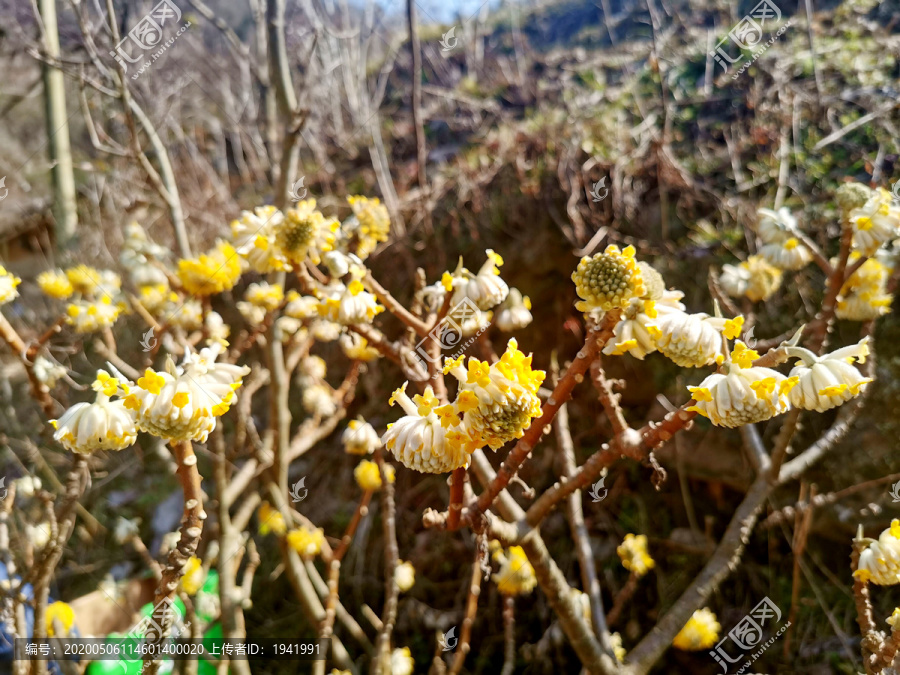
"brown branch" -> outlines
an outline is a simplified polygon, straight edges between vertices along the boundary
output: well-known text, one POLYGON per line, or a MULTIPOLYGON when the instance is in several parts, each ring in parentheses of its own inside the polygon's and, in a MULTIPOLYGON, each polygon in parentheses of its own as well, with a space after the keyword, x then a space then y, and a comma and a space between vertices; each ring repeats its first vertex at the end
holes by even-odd
POLYGON ((382 286, 376 280, 369 271, 364 278, 363 282, 367 289, 374 294, 385 307, 389 311, 404 323, 408 327, 414 330, 420 336, 424 336, 428 333, 429 327, 425 322, 411 313, 382 286))
POLYGON ((407 15, 410 38, 410 48, 412 55, 412 114, 415 131, 418 183, 424 196, 427 190, 426 161, 426 144, 424 128, 424 120, 421 107, 422 79, 422 60, 420 40, 417 27, 416 4, 415 0, 407 0, 407 15))
POLYGON ((671 439, 674 434, 689 427, 697 412, 686 410, 695 404, 692 399, 679 409, 668 414, 659 422, 650 422, 639 430, 634 430, 615 438, 590 457, 576 472, 572 478, 559 481, 541 495, 528 510, 525 521, 532 527, 536 527, 551 510, 563 499, 574 491, 588 487, 601 473, 603 469, 608 467, 623 455, 639 461, 643 460, 649 452, 671 439))
MULTIPOLYGON (((373 494, 373 490, 366 490, 360 500, 337 548, 333 552, 328 563, 328 591, 325 604, 325 616, 319 630, 319 638, 327 639, 332 636, 338 601, 340 570, 342 559, 349 547, 359 523, 368 513, 368 505, 373 494)), ((314 662, 313 672, 317 675, 324 675, 325 659, 314 662)))
POLYGON ((775 441, 771 456, 771 468, 769 472, 770 481, 774 482, 778 480, 781 467, 790 450, 791 441, 798 429, 801 411, 800 409, 796 408, 789 411, 783 420, 781 428, 775 441))
POLYGON ((760 529, 767 529, 781 524, 792 518, 798 513, 803 513, 812 506, 820 507, 837 502, 848 496, 865 491, 871 488, 888 483, 893 483, 900 479, 900 473, 895 473, 880 478, 867 481, 851 486, 835 492, 815 495, 809 502, 801 500, 793 504, 785 506, 769 515, 760 525, 760 529))
MULTIPOLYGON (((783 654, 784 658, 788 658, 792 638, 799 608, 799 602, 801 583, 801 564, 803 555, 805 551, 811 526, 813 509, 811 508, 802 514, 797 514, 795 518, 793 539, 791 543, 793 561, 792 582, 791 605, 788 618, 787 629, 784 636, 783 654)), ((811 501, 815 496, 815 485, 807 488, 806 484, 801 484, 801 499, 809 488, 809 494, 811 501)))
POLYGON ((599 399, 613 428, 614 434, 617 436, 630 430, 619 402, 621 396, 613 391, 613 381, 607 379, 602 363, 602 357, 598 356, 596 360, 590 366, 591 377, 598 394, 599 399))
POLYGON ((608 615, 608 621, 609 625, 614 625, 617 621, 626 604, 633 596, 638 587, 638 576, 632 572, 625 584, 616 595, 615 599, 608 615))
POLYGON ((845 222, 843 225, 838 262, 827 282, 827 289, 822 306, 813 323, 815 327, 808 346, 810 350, 820 354, 827 344, 827 337, 832 328, 838 296, 845 280, 845 272, 852 246, 853 229, 845 222))
POLYGON ((900 630, 892 627, 891 637, 885 641, 882 648, 873 658, 871 664, 871 672, 880 674, 885 669, 893 662, 900 646, 900 630))
POLYGON ((452 472, 450 480, 450 497, 446 527, 451 530, 457 529, 459 525, 465 484, 467 472, 465 467, 459 467, 452 472))
MULTIPOLYGON (((369 655, 374 648, 371 642, 364 632, 362 628, 356 620, 346 609, 338 598, 336 605, 336 619, 341 622, 350 634, 364 649, 369 655)), ((316 591, 321 599, 326 599, 329 591, 327 583, 323 579, 312 560, 304 561, 304 565, 308 575, 316 591)))
POLYGON ((38 379, 34 371, 33 360, 36 353, 32 352, 0 311, 0 338, 7 342, 10 348, 23 364, 31 387, 32 395, 39 404, 48 419, 56 416, 56 405, 51 397, 47 386, 38 379))
MULTIPOLYGON (((240 561, 236 558, 241 546, 241 535, 231 519, 230 509, 232 502, 225 498, 229 483, 225 441, 222 425, 217 425, 210 435, 209 447, 213 452, 213 474, 217 496, 218 540, 220 549, 217 558, 217 568, 219 576, 219 593, 223 634, 226 639, 242 639, 246 637, 242 603, 236 600, 237 574, 240 561)), ((231 662, 231 667, 237 675, 250 675, 248 661, 237 659, 231 662)))
MULTIPOLYGON (((864 663, 868 666, 872 653, 878 650, 879 641, 875 633, 875 627, 872 612, 871 598, 868 584, 859 577, 853 576, 853 593, 857 614, 857 622, 860 628, 862 639, 861 649, 864 663)), ((858 568, 859 557, 866 544, 860 537, 855 540, 851 554, 851 572, 855 572, 858 568)))
POLYGON ((600 644, 594 637, 588 624, 584 619, 581 603, 575 599, 563 574, 552 558, 537 530, 532 530, 520 543, 535 571, 536 577, 546 598, 557 616, 561 626, 581 662, 591 673, 598 672, 607 675, 617 672, 614 660, 601 649, 600 644))
POLYGON ((515 632, 515 601, 513 596, 506 596, 504 599, 503 614, 504 632, 504 663, 501 671, 501 675, 512 675, 514 671, 516 663, 515 632))
POLYGON ((388 481, 385 469, 385 461, 382 453, 379 449, 374 456, 378 464, 382 482, 381 499, 382 516, 385 542, 385 601, 382 619, 383 625, 378 637, 372 672, 376 675, 391 673, 389 665, 391 638, 397 612, 398 594, 399 590, 395 578, 395 571, 398 564, 399 555, 396 536, 394 490, 393 483, 388 481))
POLYGON ((476 538, 475 553, 467 596, 465 614, 461 626, 458 647, 454 656, 453 662, 449 670, 449 675, 457 675, 461 672, 466 656, 471 649, 470 642, 472 629, 477 611, 478 599, 480 595, 482 578, 483 537, 479 536, 476 538))
POLYGON ((476 530, 482 515, 487 511, 527 458, 555 417, 560 406, 569 399, 576 384, 582 380, 585 372, 613 333, 613 329, 621 315, 621 310, 615 310, 606 314, 601 323, 589 330, 585 343, 543 406, 541 418, 535 420, 510 452, 498 471, 495 479, 486 487, 475 503, 466 510, 465 521, 476 530))
MULTIPOLYGON (((584 520, 581 491, 574 491, 567 498, 567 508, 566 513, 573 539, 581 573, 582 586, 589 599, 594 634, 607 654, 613 656, 613 651, 604 611, 600 586, 597 576, 594 557, 590 542, 590 536, 584 520)), ((569 430, 567 405, 563 405, 558 413, 556 427, 557 439, 559 444, 562 467, 561 475, 568 479, 572 477, 577 469, 574 450, 574 444, 569 430)))
MULTIPOLYGON (((178 545, 170 551, 168 559, 154 597, 155 608, 165 601, 171 601, 174 597, 188 561, 196 552, 201 537, 203 524, 207 516, 203 508, 203 496, 201 486, 201 479, 197 466, 197 460, 191 441, 173 441, 171 445, 177 464, 177 473, 182 486, 184 502, 183 514, 178 545)), ((172 615, 171 611, 166 611, 159 622, 160 630, 155 644, 161 644, 171 627, 172 615)), ((150 655, 144 661, 149 675, 155 675, 161 663, 150 655)))
MULTIPOLYGON (((520 543, 535 571, 538 582, 560 619, 560 625, 584 664, 600 664, 597 668, 605 675, 616 672, 614 663, 601 649, 584 617, 580 602, 576 604, 566 579, 549 554, 538 530, 525 528, 525 537, 519 537, 515 525, 499 520, 490 512, 485 512, 486 530, 505 544, 520 543), (599 654, 600 660, 595 659, 599 654)), ((496 474, 481 449, 473 452, 473 471, 482 485, 491 484, 496 478, 496 474)), ((523 521, 525 513, 504 488, 500 493, 497 505, 503 517, 509 520, 523 521)))
MULTIPOLYGON (((65 494, 58 510, 55 515, 50 507, 51 536, 39 562, 35 566, 32 574, 34 593, 34 605, 33 636, 35 640, 47 637, 45 614, 49 597, 51 580, 57 565, 62 557, 65 547, 74 529, 76 513, 76 505, 83 494, 90 480, 87 456, 79 453, 73 453, 72 466, 66 480, 65 494)), ((35 661, 33 671, 37 675, 41 675, 46 672, 47 661, 35 661)))

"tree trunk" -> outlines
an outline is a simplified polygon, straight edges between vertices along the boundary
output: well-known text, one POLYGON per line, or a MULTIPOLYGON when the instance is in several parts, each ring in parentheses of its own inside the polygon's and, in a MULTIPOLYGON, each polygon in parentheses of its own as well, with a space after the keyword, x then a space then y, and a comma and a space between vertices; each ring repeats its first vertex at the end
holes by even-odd
MULTIPOLYGON (((52 177, 54 193, 53 210, 56 223, 56 233, 59 244, 64 245, 74 237, 78 221, 75 184, 65 97, 64 76, 61 70, 45 63, 43 69, 46 120, 49 156, 52 168, 52 177)), ((55 0, 39 0, 39 7, 45 33, 45 49, 48 56, 54 59, 59 57, 60 51, 55 0)))

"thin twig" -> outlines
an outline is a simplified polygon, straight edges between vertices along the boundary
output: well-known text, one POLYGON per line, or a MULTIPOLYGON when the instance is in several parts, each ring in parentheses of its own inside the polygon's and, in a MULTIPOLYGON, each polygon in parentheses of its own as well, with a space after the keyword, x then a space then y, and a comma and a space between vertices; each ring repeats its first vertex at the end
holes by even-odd
POLYGON ((487 510, 516 473, 543 435, 545 430, 552 422, 560 406, 569 399, 576 384, 582 380, 585 372, 612 334, 613 328, 621 316, 621 310, 614 310, 607 313, 600 325, 596 326, 589 331, 584 345, 559 382, 543 407, 541 417, 535 420, 510 452, 500 468, 495 479, 482 493, 475 504, 470 505, 465 515, 465 519, 470 526, 476 527, 482 514, 487 510))
MULTIPOLYGON (((600 586, 597 576, 594 557, 590 542, 590 536, 584 521, 581 492, 575 491, 568 496, 566 512, 573 539, 581 573, 582 586, 589 599, 590 603, 593 631, 604 650, 610 656, 614 655, 605 617, 600 586)), ((556 422, 556 432, 562 466, 561 475, 570 479, 577 469, 575 458, 574 446, 569 429, 567 405, 562 405, 559 411, 556 422)))
POLYGON ((388 481, 385 469, 385 461, 381 452, 377 451, 375 457, 378 464, 382 482, 381 503, 385 543, 385 602, 382 618, 383 626, 379 633, 374 658, 373 671, 374 675, 389 675, 390 671, 389 665, 391 638, 397 613, 398 589, 395 577, 395 573, 399 557, 396 534, 394 491, 393 484, 388 481))
POLYGON ((504 663, 500 675, 512 675, 514 671, 516 663, 515 632, 515 601, 514 596, 506 596, 504 599, 503 614, 504 632, 504 663))
POLYGON ((465 613, 460 630, 459 641, 452 665, 449 670, 449 675, 457 675, 461 672, 466 656, 470 650, 471 633, 477 611, 478 599, 480 595, 482 576, 482 561, 484 553, 483 538, 479 535, 476 539, 475 554, 472 566, 472 571, 467 594, 465 613))
MULTIPOLYGON (((197 460, 191 441, 173 441, 171 445, 177 464, 177 473, 182 486, 184 502, 183 514, 178 545, 171 550, 154 597, 154 608, 159 608, 161 604, 173 599, 189 559, 195 554, 201 537, 203 524, 207 516, 203 508, 203 495, 201 487, 201 479, 197 466, 197 460)), ((162 611, 158 622, 160 626, 157 642, 161 644, 171 627, 172 611, 162 611)), ((144 659, 149 675, 155 675, 162 661, 150 655, 144 659)), ((162 609, 167 609, 166 603, 162 609)))

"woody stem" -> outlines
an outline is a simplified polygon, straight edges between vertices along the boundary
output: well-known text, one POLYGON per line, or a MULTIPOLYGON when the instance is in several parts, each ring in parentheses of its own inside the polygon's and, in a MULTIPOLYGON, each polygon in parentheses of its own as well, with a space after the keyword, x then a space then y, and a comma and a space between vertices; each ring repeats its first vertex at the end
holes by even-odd
MULTIPOLYGON (((196 552, 201 537, 203 522, 206 517, 202 501, 201 479, 197 466, 197 459, 190 441, 178 441, 170 443, 177 463, 177 473, 182 486, 184 497, 184 509, 178 545, 170 552, 154 597, 154 613, 162 602, 164 608, 174 597, 188 561, 196 552)), ((158 623, 160 628, 156 641, 158 645, 171 628, 172 613, 164 610, 158 623)), ((156 675, 161 661, 152 657, 157 650, 153 649, 145 659, 147 675, 156 675)))

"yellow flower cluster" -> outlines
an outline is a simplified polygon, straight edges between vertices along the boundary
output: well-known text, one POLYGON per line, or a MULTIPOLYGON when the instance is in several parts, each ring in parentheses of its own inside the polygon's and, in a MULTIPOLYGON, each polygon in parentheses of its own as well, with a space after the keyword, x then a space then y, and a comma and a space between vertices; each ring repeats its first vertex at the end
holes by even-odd
POLYGON ((197 556, 191 556, 185 565, 184 574, 180 582, 182 590, 190 596, 194 596, 202 588, 206 578, 206 574, 203 568, 202 561, 197 556))
POLYGON ((609 340, 602 353, 609 355, 620 355, 628 353, 641 360, 648 354, 657 350, 656 338, 662 335, 658 327, 658 320, 669 314, 683 313, 685 308, 680 301, 684 294, 679 291, 668 291, 660 274, 648 263, 638 262, 646 292, 639 297, 632 298, 624 308, 622 318, 614 328, 614 339, 609 340))
POLYGON ((381 444, 380 439, 373 427, 363 419, 361 418, 355 420, 351 420, 342 435, 342 441, 345 450, 348 454, 361 456, 372 454, 381 444))
POLYGON ((122 305, 113 304, 111 297, 105 295, 96 300, 79 299, 68 304, 66 309, 67 323, 72 326, 77 333, 82 334, 94 332, 112 326, 118 318, 122 310, 122 305))
POLYGON ((709 608, 703 608, 695 611, 689 620, 673 640, 673 646, 684 651, 699 651, 708 649, 716 644, 721 628, 714 613, 709 608))
POLYGON ((74 286, 66 273, 60 270, 47 270, 38 275, 37 282, 41 290, 47 295, 56 299, 65 299, 71 296, 75 291, 74 286))
POLYGON ((710 374, 698 387, 688 387, 696 404, 687 409, 695 411, 708 418, 715 425, 733 428, 746 424, 764 421, 789 409, 790 405, 788 394, 799 381, 798 377, 786 377, 777 371, 767 368, 753 366, 753 361, 759 358, 759 353, 748 348, 742 341, 737 341, 724 373, 710 374))
POLYGON ((153 315, 157 315, 162 312, 167 303, 176 303, 179 298, 178 294, 170 289, 167 283, 158 283, 141 286, 138 290, 138 298, 143 306, 153 315))
POLYGON ((628 246, 622 252, 616 245, 609 245, 603 253, 596 254, 592 257, 583 257, 572 275, 578 296, 583 299, 575 303, 576 308, 581 312, 606 311, 624 306, 633 298, 640 298, 645 292, 641 271, 634 258, 635 250, 633 246, 628 246))
POLYGON ((272 311, 279 307, 284 299, 284 292, 283 287, 279 284, 271 284, 264 282, 250 284, 245 292, 244 297, 246 301, 267 311, 272 311))
MULTIPOLYGON (((491 249, 487 249, 485 262, 475 275, 465 267, 461 257, 456 270, 451 274, 445 271, 441 281, 444 290, 448 292, 452 291, 451 308, 465 307, 466 314, 470 313, 473 304, 480 313, 486 311, 505 301, 509 293, 509 288, 500 275, 499 267, 503 265, 503 258, 491 249)), ((455 316, 451 311, 451 317, 463 320, 468 317, 460 316, 455 316)))
MULTIPOLYGON (((369 460, 362 460, 357 466, 354 471, 354 477, 360 488, 366 491, 376 491, 381 489, 382 485, 382 480, 380 471, 377 463, 369 460)), ((385 463, 385 473, 388 483, 394 483, 395 479, 395 468, 389 464, 385 463)))
POLYGON ((241 275, 241 260, 235 249, 230 243, 220 240, 212 250, 195 258, 183 259, 178 262, 178 277, 186 291, 197 296, 207 296, 223 292, 232 289, 241 275))
POLYGON ((391 675, 413 675, 415 668, 415 662, 411 655, 411 650, 407 647, 396 648, 391 652, 390 663, 390 671, 391 675))
POLYGON ((760 253, 761 257, 774 268, 781 270, 798 270, 807 265, 812 259, 812 253, 800 240, 797 236, 797 225, 796 220, 787 208, 783 207, 776 212, 768 209, 760 209, 759 213, 761 217, 757 227, 757 231, 763 243, 760 253))
MULTIPOLYGON (((787 377, 775 370, 752 365, 761 356, 738 340, 723 370, 708 376, 700 385, 687 387, 696 405, 687 408, 708 418, 714 425, 732 428, 769 419, 794 407, 822 412, 837 406, 859 395, 871 379, 863 376, 852 363, 856 360, 863 364, 869 352, 867 338, 856 344, 819 356, 803 348, 789 345, 785 347, 788 355, 800 359, 787 377)), ((740 331, 743 321, 743 316, 726 322, 725 336, 730 337, 740 331)))
POLYGON ((63 637, 69 635, 74 625, 75 616, 72 607, 67 603, 61 601, 57 601, 47 606, 45 613, 46 632, 49 637, 63 637), (57 635, 56 630, 57 626, 61 627, 63 631, 62 635, 57 635))
POLYGON ((505 553, 499 549, 493 553, 494 560, 500 564, 499 571, 491 577, 497 585, 499 592, 504 595, 515 596, 530 593, 536 585, 537 581, 534 570, 521 546, 512 546, 505 553))
MULTIPOLYGON (((47 270, 38 275, 37 282, 42 291, 51 298, 64 299, 77 295, 66 307, 66 321, 79 334, 91 333, 112 326, 126 307, 121 297, 121 278, 111 270, 101 270, 85 265, 79 265, 63 270, 47 270)), ((3 275, 0 273, 0 304, 2 304, 4 295, 3 275)), ((14 284, 11 292, 15 292, 14 284)))
POLYGON ((264 501, 261 504, 258 510, 259 525, 258 530, 261 535, 274 534, 278 536, 283 536, 286 532, 286 525, 283 515, 276 509, 272 507, 269 503, 264 501))
POLYGON ((536 393, 545 379, 545 371, 531 369, 532 356, 519 351, 517 341, 510 338, 506 350, 499 361, 492 364, 470 357, 464 369, 462 357, 445 362, 444 373, 451 375, 460 382, 456 400, 450 407, 444 406, 436 411, 446 429, 457 426, 460 414, 462 418, 460 429, 470 446, 482 447, 486 445, 495 450, 510 441, 521 437, 530 426, 531 420, 541 415, 541 405, 536 393))
POLYGON ((90 297, 100 294, 111 294, 118 291, 121 286, 121 280, 116 274, 108 270, 102 271, 87 265, 79 265, 65 270, 65 274, 74 292, 90 297))
POLYGON ((629 533, 625 537, 622 543, 616 549, 619 556, 624 567, 638 577, 642 577, 646 574, 655 566, 655 562, 649 554, 647 546, 647 537, 644 535, 636 535, 629 533))
POLYGON ((338 220, 327 218, 315 208, 316 202, 311 199, 299 203, 284 214, 284 218, 275 226, 275 244, 279 253, 292 264, 299 264, 308 259, 314 264, 319 264, 324 253, 333 250, 336 233, 340 225, 338 220))
POLYGON ((54 438, 70 451, 87 454, 99 450, 121 450, 130 446, 135 442, 137 434, 135 422, 132 415, 120 397, 128 394, 130 385, 110 376, 106 371, 100 370, 92 386, 97 395, 94 403, 81 402, 70 407, 59 419, 49 421, 55 431, 54 438))
POLYGON ((789 348, 789 354, 800 359, 789 375, 798 380, 798 385, 791 390, 790 400, 794 407, 821 412, 831 409, 859 395, 865 386, 873 380, 863 376, 853 364, 856 359, 862 364, 869 354, 868 336, 858 343, 821 356, 799 347, 789 348))
MULTIPOLYGON (((659 351, 681 367, 700 367, 713 364, 720 364, 726 359, 722 337, 726 330, 726 320, 716 317, 711 317, 703 313, 691 314, 680 311, 673 311, 665 314, 648 329, 659 351)), ((733 333, 730 337, 737 337, 733 333)))
POLYGON ((340 344, 343 352, 349 359, 367 362, 374 360, 380 357, 380 353, 375 347, 369 346, 367 339, 355 333, 346 333, 340 336, 340 344))
POLYGON ((390 231, 390 219, 387 209, 378 198, 370 198, 357 195, 346 198, 356 218, 356 223, 350 222, 345 224, 346 235, 357 242, 355 252, 358 257, 363 260, 368 257, 378 244, 387 241, 390 231))
POLYGON ((322 528, 312 529, 304 525, 287 533, 287 539, 288 545, 302 557, 307 558, 312 558, 320 553, 324 540, 324 532, 322 528))
POLYGON ((884 586, 900 584, 900 520, 894 519, 889 527, 882 532, 877 540, 871 541, 861 553, 854 576, 864 582, 884 586))
POLYGON ((344 325, 353 325, 371 323, 376 315, 384 311, 384 307, 378 304, 375 296, 371 293, 365 291, 362 282, 358 279, 354 278, 350 283, 337 289, 318 304, 318 313, 328 320, 344 325))
POLYGON ((754 255, 737 265, 724 264, 720 281, 723 290, 731 297, 746 297, 755 303, 767 300, 781 286, 783 275, 781 270, 768 263, 762 255, 754 255))
POLYGON ((124 401, 125 407, 134 412, 137 426, 141 430, 169 440, 192 440, 203 442, 216 425, 216 419, 227 412, 245 375, 251 371, 248 367, 214 362, 222 349, 220 344, 216 343, 196 354, 188 351, 182 364, 176 367, 170 359, 167 363, 166 370, 158 372, 148 368, 124 401))
POLYGON ((409 468, 426 473, 443 473, 468 464, 470 452, 486 446, 496 450, 509 441, 521 437, 534 419, 541 414, 541 404, 536 394, 545 376, 545 372, 531 369, 532 358, 519 351, 516 340, 511 339, 501 359, 492 365, 470 357, 467 367, 463 367, 463 357, 445 362, 444 373, 453 375, 460 383, 454 403, 441 405, 429 385, 423 395, 417 395, 411 399, 405 394, 406 382, 390 399, 390 404, 399 403, 407 415, 389 426, 382 440, 400 462, 409 468))
POLYGON ((415 569, 411 562, 405 561, 399 561, 395 570, 394 579, 400 591, 405 592, 412 588, 415 583, 415 569))
POLYGON ((276 228, 284 219, 284 214, 274 206, 268 205, 255 208, 253 211, 243 211, 240 218, 231 222, 231 238, 237 251, 249 267, 258 273, 265 273, 290 269, 288 262, 276 247, 276 228))
POLYGON ((508 297, 499 305, 495 319, 496 326, 503 332, 512 332, 524 328, 530 324, 533 318, 531 312, 532 304, 528 296, 523 296, 517 288, 509 289, 508 297))
MULTIPOLYGON (((862 321, 874 320, 890 311, 893 296, 887 292, 886 286, 891 270, 876 258, 869 258, 845 282, 840 291, 835 312, 837 317, 845 320, 862 321)), ((859 255, 854 252, 849 259, 850 265, 859 259, 859 255)))
POLYGON ((893 205, 893 195, 888 191, 882 188, 877 188, 863 205, 849 212, 848 219, 853 229, 853 242, 854 248, 864 255, 871 256, 884 244, 900 234, 900 208, 893 205))

